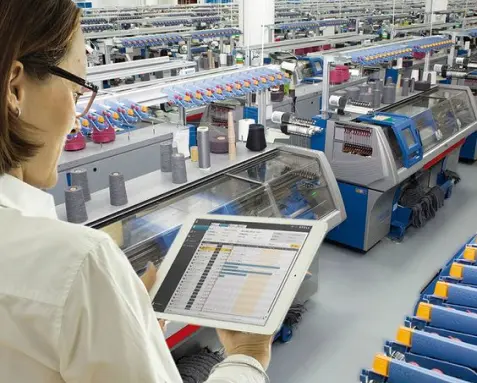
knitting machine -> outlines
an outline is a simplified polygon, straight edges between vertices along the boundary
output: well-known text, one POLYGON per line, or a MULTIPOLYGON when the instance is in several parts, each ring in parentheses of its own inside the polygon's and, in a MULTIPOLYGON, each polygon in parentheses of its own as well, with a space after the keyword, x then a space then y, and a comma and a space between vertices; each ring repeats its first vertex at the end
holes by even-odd
MULTIPOLYGON (((477 58, 473 56, 467 57, 470 53, 470 49, 460 49, 456 51, 459 56, 454 58, 453 65, 435 65, 434 69, 444 78, 446 82, 457 85, 468 86, 474 94, 477 92, 477 58)), ((468 137, 461 149, 460 158, 464 160, 475 161, 477 160, 477 132, 468 137)), ((475 33, 477 34, 477 29, 475 33)))
POLYGON ((366 369, 361 372, 361 383, 378 382, 408 383, 437 382, 477 382, 477 366, 475 359, 477 352, 477 301, 477 269, 476 265, 477 255, 477 236, 472 237, 443 267, 433 279, 428 283, 421 293, 412 315, 405 318, 404 325, 399 328, 395 339, 385 343, 384 354, 380 354, 375 357, 372 369, 366 369))
POLYGON ((458 151, 466 138, 476 130, 477 105, 469 88, 460 86, 441 85, 373 112, 353 118, 338 113, 327 119, 318 116, 310 120, 298 118, 288 113, 275 112, 272 121, 282 124, 282 131, 290 136, 290 144, 324 151, 337 179, 347 212, 347 220, 327 235, 329 239, 366 252, 388 234, 401 239, 409 225, 419 227, 434 216, 446 197, 450 196, 453 186, 459 179, 455 171, 458 158, 458 151))
MULTIPOLYGON (((136 272, 143 273, 148 260, 158 265, 166 254, 182 224, 190 212, 235 215, 316 219, 326 221, 330 230, 342 222, 346 217, 338 186, 324 153, 310 151, 302 148, 282 146, 240 163, 232 167, 202 178, 183 187, 115 215, 103 219, 91 225, 108 233, 125 253, 136 272)), ((308 300, 318 289, 317 260, 315 260, 295 300, 302 303, 308 300)), ((167 338, 178 331, 177 325, 171 325, 167 338)), ((181 334, 187 336, 194 332, 184 330, 181 334)), ((177 342, 170 343, 171 347, 176 346, 177 342)))

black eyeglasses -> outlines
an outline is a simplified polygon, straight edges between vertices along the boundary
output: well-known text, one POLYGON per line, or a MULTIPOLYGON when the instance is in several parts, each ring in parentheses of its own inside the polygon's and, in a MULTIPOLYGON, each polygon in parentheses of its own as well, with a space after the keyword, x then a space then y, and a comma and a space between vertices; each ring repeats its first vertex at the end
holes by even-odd
POLYGON ((79 85, 83 88, 77 94, 75 101, 78 102, 80 97, 85 94, 91 92, 91 94, 88 103, 81 103, 81 107, 77 107, 77 112, 76 117, 82 117, 86 115, 90 109, 95 99, 99 89, 96 85, 88 82, 84 79, 71 73, 56 66, 52 66, 48 68, 50 74, 63 78, 79 85))

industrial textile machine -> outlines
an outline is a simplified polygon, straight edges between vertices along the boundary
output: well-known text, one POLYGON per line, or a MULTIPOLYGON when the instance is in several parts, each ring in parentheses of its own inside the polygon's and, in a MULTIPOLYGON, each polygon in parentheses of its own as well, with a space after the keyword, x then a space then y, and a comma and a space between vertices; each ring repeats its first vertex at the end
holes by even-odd
MULTIPOLYGON (((159 264, 172 244, 183 222, 191 212, 249 216, 296 218, 322 220, 328 224, 329 231, 345 220, 346 216, 338 185, 327 160, 323 153, 296 147, 281 146, 222 171, 210 175, 133 208, 102 219, 91 226, 107 232, 124 252, 138 274, 143 272, 148 261, 159 264)), ((295 302, 302 305, 318 290, 318 260, 316 257, 296 297, 295 302)), ((171 348, 177 345, 176 341, 178 337, 191 335, 195 330, 189 326, 171 324, 166 335, 171 348)), ((286 341, 290 333, 284 331, 280 336, 286 341)))
POLYGON ((444 199, 450 196, 453 185, 459 179, 455 171, 459 149, 466 138, 476 130, 477 105, 468 86, 440 85, 364 115, 349 113, 342 115, 336 114, 327 119, 318 116, 310 120, 302 119, 288 113, 276 112, 272 118, 273 122, 281 124, 282 131, 291 136, 289 144, 324 151, 336 177, 345 204, 348 219, 327 235, 329 239, 366 252, 388 234, 401 239, 407 227, 411 225, 419 227, 435 215, 436 210, 442 205, 444 199))
POLYGON ((361 383, 409 383, 468 382, 477 383, 477 288, 477 269, 476 265, 477 255, 477 236, 473 236, 442 268, 421 292, 412 315, 407 316, 403 324, 398 330, 394 339, 385 343, 383 353, 376 356, 372 368, 362 370, 360 377, 361 383))

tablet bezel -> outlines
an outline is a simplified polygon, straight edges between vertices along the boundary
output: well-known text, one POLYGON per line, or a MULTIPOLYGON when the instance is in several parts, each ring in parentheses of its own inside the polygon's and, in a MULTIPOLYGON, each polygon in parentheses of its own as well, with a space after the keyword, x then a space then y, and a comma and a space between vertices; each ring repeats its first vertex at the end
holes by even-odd
POLYGON ((313 260, 316 255, 327 232, 328 226, 325 221, 310 220, 256 217, 200 214, 202 215, 190 215, 184 222, 172 245, 158 270, 156 282, 150 291, 150 295, 153 300, 172 266, 188 234, 197 219, 227 221, 242 223, 256 223, 312 226, 301 252, 286 281, 287 286, 281 292, 265 326, 232 322, 191 316, 156 312, 157 318, 200 326, 245 332, 268 335, 275 333, 280 327, 300 287, 313 260), (285 309, 276 309, 280 307, 285 309))

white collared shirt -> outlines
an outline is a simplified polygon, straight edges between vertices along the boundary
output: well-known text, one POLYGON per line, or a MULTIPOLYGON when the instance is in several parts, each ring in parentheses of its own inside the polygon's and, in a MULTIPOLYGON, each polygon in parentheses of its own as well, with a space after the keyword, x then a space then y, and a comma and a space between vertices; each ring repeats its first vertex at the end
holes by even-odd
MULTIPOLYGON (((125 256, 108 235, 92 229, 59 221, 56 217, 55 207, 51 196, 8 175, 0 176, 0 383, 164 383, 179 383, 181 379, 153 312, 148 293, 125 256)), ((209 378, 208 383, 263 383, 264 377, 259 370, 244 364, 258 365, 254 359, 244 356, 233 356, 209 378)))

